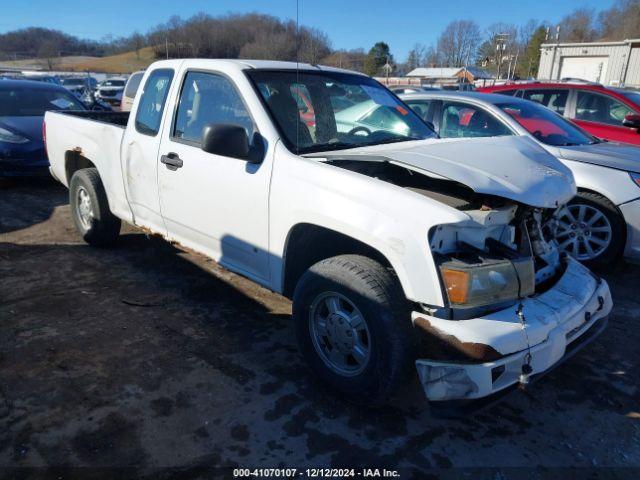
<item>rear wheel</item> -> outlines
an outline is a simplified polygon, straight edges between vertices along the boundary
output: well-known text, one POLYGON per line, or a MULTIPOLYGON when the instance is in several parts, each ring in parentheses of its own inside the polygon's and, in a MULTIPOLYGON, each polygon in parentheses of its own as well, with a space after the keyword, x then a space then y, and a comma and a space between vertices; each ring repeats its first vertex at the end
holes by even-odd
POLYGON ((570 202, 556 213, 555 237, 560 249, 583 263, 598 265, 604 264, 615 260, 621 256, 626 240, 626 223, 615 207, 608 199, 598 194, 590 192, 579 192, 570 202))
POLYGON ((408 374, 411 368, 411 323, 409 310, 402 290, 393 272, 372 259, 356 255, 342 255, 317 262, 302 276, 295 290, 293 302, 293 317, 301 353, 318 377, 349 400, 368 405, 382 403, 408 374))
POLYGON ((77 170, 71 178, 69 189, 71 212, 76 229, 87 243, 96 246, 108 246, 116 242, 119 235, 121 224, 120 219, 113 215, 110 211, 106 194, 97 169, 93 168, 77 170))

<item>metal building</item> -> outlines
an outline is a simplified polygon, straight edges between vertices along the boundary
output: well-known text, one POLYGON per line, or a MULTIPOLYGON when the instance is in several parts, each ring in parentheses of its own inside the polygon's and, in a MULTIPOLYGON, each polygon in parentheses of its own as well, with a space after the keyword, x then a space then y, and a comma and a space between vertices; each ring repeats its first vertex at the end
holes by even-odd
POLYGON ((564 78, 578 78, 599 83, 610 86, 640 87, 640 38, 614 42, 570 43, 549 43, 541 45, 541 56, 538 75, 538 79, 557 80, 564 78))

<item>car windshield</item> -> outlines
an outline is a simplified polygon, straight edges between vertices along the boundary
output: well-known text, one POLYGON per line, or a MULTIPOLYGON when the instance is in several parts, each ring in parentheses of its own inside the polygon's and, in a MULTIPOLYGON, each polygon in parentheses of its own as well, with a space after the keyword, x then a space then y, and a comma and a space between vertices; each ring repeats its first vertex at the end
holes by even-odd
POLYGON ((103 82, 101 86, 106 87, 122 87, 126 84, 124 80, 107 80, 103 82))
POLYGON ((79 79, 73 78, 75 79, 64 79, 61 83, 65 86, 71 86, 82 85, 86 84, 84 79, 79 79))
POLYGON ((289 149, 298 153, 319 152, 386 143, 432 138, 437 136, 419 117, 385 88, 373 79, 360 75, 335 72, 282 71, 253 70, 246 72, 257 88, 289 149))
POLYGON ((495 104, 516 120, 522 126, 537 139, 546 144, 554 146, 570 146, 591 144, 599 142, 596 138, 588 134, 578 127, 552 111, 544 107, 533 102, 507 102, 495 104))
POLYGON ((637 105, 640 105, 640 91, 634 90, 629 90, 617 89, 616 91, 624 96, 633 102, 637 105))
POLYGON ((9 88, 4 88, 0 87, 0 116, 43 116, 46 111, 53 110, 85 110, 85 107, 72 95, 62 89, 40 89, 19 87, 9 88))

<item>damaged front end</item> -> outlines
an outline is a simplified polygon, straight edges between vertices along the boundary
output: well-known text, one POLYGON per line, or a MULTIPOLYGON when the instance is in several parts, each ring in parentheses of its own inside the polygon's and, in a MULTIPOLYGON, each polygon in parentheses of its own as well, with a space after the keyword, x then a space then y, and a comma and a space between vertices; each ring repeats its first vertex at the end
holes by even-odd
POLYGON ((413 311, 412 320, 420 335, 420 347, 426 358, 417 360, 416 365, 422 386, 428 399, 434 402, 466 401, 491 397, 516 385, 528 383, 530 379, 548 370, 584 341, 600 331, 612 306, 608 285, 570 257, 560 255, 555 241, 547 241, 541 228, 550 212, 544 209, 494 200, 479 209, 465 212, 473 219, 463 224, 442 225, 433 228, 430 234, 430 244, 439 273, 446 306, 421 305, 422 311, 413 311))

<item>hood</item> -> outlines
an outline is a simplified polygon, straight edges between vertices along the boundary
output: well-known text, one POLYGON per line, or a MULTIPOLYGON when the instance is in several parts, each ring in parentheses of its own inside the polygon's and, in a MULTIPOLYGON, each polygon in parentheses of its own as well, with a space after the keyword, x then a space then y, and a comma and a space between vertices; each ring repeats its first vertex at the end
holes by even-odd
POLYGON ((554 208, 572 198, 576 192, 576 185, 570 170, 530 138, 523 136, 504 136, 502 137, 454 139, 433 139, 355 148, 336 152, 313 154, 314 157, 371 161, 387 161, 464 184, 478 193, 499 196, 532 206, 543 208, 554 208))
POLYGON ((595 143, 597 144, 575 146, 557 147, 561 157, 565 159, 597 165, 626 171, 640 173, 640 147, 636 146, 610 142, 595 143))
POLYGON ((33 140, 42 142, 42 125, 44 120, 42 116, 4 116, 0 118, 0 127, 33 140))

